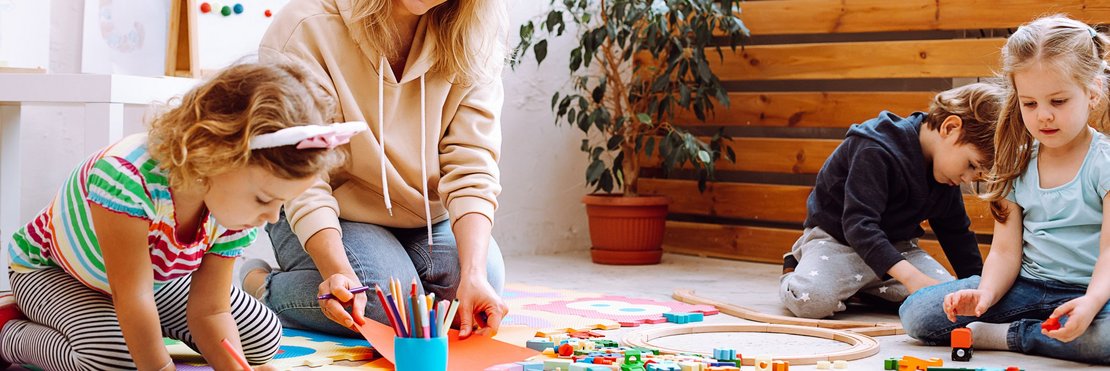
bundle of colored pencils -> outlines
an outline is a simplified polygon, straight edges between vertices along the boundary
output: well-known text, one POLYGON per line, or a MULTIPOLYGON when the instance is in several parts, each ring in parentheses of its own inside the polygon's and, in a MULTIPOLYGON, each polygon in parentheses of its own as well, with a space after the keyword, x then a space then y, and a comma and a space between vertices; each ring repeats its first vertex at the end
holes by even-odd
POLYGON ((434 293, 425 295, 419 291, 417 282, 414 278, 407 298, 403 293, 402 284, 396 278, 390 278, 389 292, 385 293, 377 284, 374 288, 382 306, 385 310, 391 326, 398 337, 426 338, 445 337, 454 319, 459 303, 457 299, 451 301, 443 300, 436 302, 434 293))

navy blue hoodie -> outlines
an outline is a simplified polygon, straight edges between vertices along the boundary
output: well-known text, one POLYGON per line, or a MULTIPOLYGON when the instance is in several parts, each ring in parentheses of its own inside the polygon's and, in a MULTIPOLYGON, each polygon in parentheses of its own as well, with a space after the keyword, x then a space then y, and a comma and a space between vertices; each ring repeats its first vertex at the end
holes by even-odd
POLYGON ((853 248, 878 277, 885 277, 889 268, 904 259, 892 243, 920 237, 925 233, 920 224, 927 219, 957 275, 961 278, 982 273, 982 259, 964 207, 960 187, 938 183, 933 176, 931 161, 925 159, 919 139, 919 130, 930 130, 923 125, 926 114, 918 112, 904 118, 884 110, 877 118, 850 127, 844 140, 827 160, 818 175, 814 189, 807 201, 808 212, 805 227, 819 227, 842 243, 853 248))

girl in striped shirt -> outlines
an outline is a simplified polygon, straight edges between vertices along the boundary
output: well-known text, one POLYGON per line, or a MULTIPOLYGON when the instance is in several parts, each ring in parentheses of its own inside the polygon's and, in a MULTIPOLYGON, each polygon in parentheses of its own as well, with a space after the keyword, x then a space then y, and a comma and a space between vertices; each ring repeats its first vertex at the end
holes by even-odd
MULTIPOLYGON (((238 369, 234 356, 220 347, 224 338, 253 365, 266 363, 277 353, 282 328, 275 314, 231 284, 234 259, 255 240, 257 227, 276 220, 282 203, 302 193, 315 179, 342 162, 342 153, 332 149, 366 124, 310 125, 332 118, 333 101, 300 69, 290 65, 242 64, 229 67, 184 95, 177 106, 155 118, 148 133, 130 136, 96 153, 74 170, 52 202, 34 219, 14 235, 8 251, 11 258, 10 277, 16 305, 25 317, 5 321, 0 329, 0 356, 7 362, 31 364, 50 370, 95 370, 118 369, 171 370, 175 368, 161 338, 177 338, 199 352, 216 369, 238 369)), ((0 307, 10 317, 20 317, 14 305, 0 307)))

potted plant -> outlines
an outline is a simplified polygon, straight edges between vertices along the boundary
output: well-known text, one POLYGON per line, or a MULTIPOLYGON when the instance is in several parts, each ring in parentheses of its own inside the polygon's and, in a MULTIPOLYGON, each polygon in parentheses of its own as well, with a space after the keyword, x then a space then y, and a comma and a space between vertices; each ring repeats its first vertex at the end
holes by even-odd
POLYGON ((702 121, 713 112, 715 104, 729 105, 727 92, 709 66, 710 55, 723 58, 722 46, 733 49, 748 37, 748 31, 736 14, 736 0, 560 0, 551 0, 552 9, 541 15, 542 22, 527 21, 520 28, 521 42, 513 51, 513 68, 530 50, 539 64, 548 56, 547 38, 562 36, 568 20, 577 26, 579 46, 569 51, 571 90, 565 93, 554 92, 550 107, 556 114, 556 124, 566 122, 587 134, 580 149, 588 154, 586 181, 596 192, 583 198, 590 219, 591 255, 595 262, 610 264, 653 264, 659 262, 668 200, 660 196, 639 196, 637 187, 641 166, 641 152, 647 159, 658 155, 664 175, 689 163, 697 173, 699 190, 704 191, 707 180, 713 179, 715 162, 722 157, 734 162, 734 152, 723 143, 729 138, 719 131, 706 141, 673 124, 676 112, 689 111, 702 121))

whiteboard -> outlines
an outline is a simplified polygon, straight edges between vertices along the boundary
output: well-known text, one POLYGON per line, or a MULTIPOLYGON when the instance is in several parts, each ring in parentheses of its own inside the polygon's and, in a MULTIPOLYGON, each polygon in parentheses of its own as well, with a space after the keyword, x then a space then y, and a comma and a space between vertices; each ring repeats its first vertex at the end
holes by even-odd
POLYGON ((201 13, 200 6, 207 1, 195 0, 189 11, 196 21, 196 50, 199 68, 203 71, 217 70, 227 66, 243 58, 256 56, 259 44, 273 17, 265 17, 265 11, 270 10, 274 16, 290 0, 247 0, 216 2, 208 1, 212 9, 210 13, 201 13), (223 6, 233 7, 237 4, 242 5, 244 11, 239 14, 233 12, 228 16, 222 15, 220 11, 223 6))

